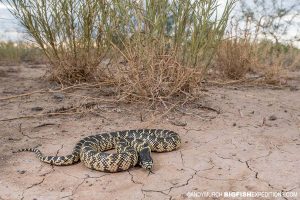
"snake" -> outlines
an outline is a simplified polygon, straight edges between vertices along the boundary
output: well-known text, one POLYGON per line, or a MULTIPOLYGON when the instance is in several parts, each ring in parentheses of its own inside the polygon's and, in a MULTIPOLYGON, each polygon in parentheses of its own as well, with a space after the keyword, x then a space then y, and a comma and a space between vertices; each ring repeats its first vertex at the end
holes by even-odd
POLYGON ((179 134, 173 131, 161 129, 136 129, 134 130, 127 130, 103 133, 87 136, 77 142, 71 154, 63 156, 45 156, 37 147, 33 148, 20 149, 16 152, 21 152, 25 151, 34 152, 39 160, 45 163, 58 166, 66 166, 81 162, 88 168, 104 172, 116 172, 125 171, 134 166, 139 165, 150 173, 153 167, 153 160, 150 152, 169 152, 178 149, 181 144, 181 140, 179 134), (111 153, 105 151, 115 149, 115 152, 111 153))

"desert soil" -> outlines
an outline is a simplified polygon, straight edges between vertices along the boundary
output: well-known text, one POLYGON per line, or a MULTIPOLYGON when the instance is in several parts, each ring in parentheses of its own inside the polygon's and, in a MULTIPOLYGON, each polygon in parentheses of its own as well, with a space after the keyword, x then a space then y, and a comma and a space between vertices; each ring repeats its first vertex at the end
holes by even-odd
MULTIPOLYGON (((291 72, 285 86, 279 87, 239 85, 213 86, 206 86, 201 98, 191 104, 181 107, 173 112, 167 113, 160 119, 155 122, 151 121, 153 113, 134 104, 126 104, 103 101, 95 101, 101 99, 109 99, 109 90, 98 88, 98 93, 80 88, 56 92, 34 93, 30 95, 7 99, 3 98, 51 88, 55 90, 59 86, 44 82, 45 66, 23 65, 21 66, 0 66, 0 199, 10 200, 15 199, 33 200, 50 199, 189 199, 191 194, 201 194, 197 192, 224 192, 228 191, 277 192, 291 191, 300 193, 300 91, 300 72, 291 72), (31 152, 11 153, 20 148, 39 146, 44 154, 61 155, 70 153, 76 141, 85 136, 103 132, 139 128, 160 128, 173 130, 179 133, 182 139, 181 149, 167 153, 153 153, 154 163, 154 174, 149 175, 145 170, 138 167, 119 173, 106 173, 90 170, 81 163, 70 166, 59 167, 42 163, 31 152), (48 116, 43 114, 49 112, 61 112, 65 115, 48 116), (86 105, 84 109, 80 107, 76 108, 79 104, 86 105)), ((280 197, 276 199, 298 199, 287 197, 280 197)), ((197 197, 193 199, 207 199, 197 197)))

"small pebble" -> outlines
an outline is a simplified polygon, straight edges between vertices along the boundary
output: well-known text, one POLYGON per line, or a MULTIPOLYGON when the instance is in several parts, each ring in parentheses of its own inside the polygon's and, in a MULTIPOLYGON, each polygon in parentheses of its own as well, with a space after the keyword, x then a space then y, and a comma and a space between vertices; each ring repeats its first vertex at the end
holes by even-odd
POLYGON ((269 118, 270 121, 274 121, 278 119, 277 118, 275 115, 271 115, 269 118))
POLYGON ((33 107, 32 106, 31 111, 42 111, 43 109, 43 108, 38 106, 37 107, 33 107))
POLYGON ((172 124, 176 126, 186 126, 187 124, 187 122, 180 121, 178 120, 173 120, 175 121, 171 121, 171 125, 172 124))
POLYGON ((236 126, 237 124, 235 122, 231 125, 233 126, 236 126))
POLYGON ((59 93, 55 93, 53 96, 53 98, 59 101, 62 101, 65 97, 63 94, 59 93))
POLYGON ((22 174, 26 173, 26 170, 17 170, 18 173, 22 174))

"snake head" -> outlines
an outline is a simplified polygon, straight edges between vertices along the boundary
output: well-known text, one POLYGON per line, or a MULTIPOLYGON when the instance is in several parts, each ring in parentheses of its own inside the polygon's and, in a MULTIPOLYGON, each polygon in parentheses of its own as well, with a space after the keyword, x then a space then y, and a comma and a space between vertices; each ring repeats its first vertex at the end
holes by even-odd
POLYGON ((143 149, 139 152, 139 165, 143 168, 149 170, 150 172, 153 166, 153 159, 151 157, 151 150, 147 148, 143 149))

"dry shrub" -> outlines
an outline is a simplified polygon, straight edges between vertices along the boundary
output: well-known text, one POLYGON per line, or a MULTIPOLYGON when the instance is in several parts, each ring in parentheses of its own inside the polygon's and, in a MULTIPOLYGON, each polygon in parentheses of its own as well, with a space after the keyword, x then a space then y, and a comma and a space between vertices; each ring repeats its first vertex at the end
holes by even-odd
POLYGON ((299 65, 300 50, 289 44, 296 42, 297 37, 288 39, 288 33, 290 28, 296 26, 297 7, 297 3, 277 4, 276 1, 255 0, 253 1, 240 1, 239 3, 241 12, 236 12, 230 21, 226 34, 226 39, 223 41, 218 49, 217 56, 215 60, 217 71, 222 74, 222 78, 236 79, 245 79, 249 77, 252 80, 264 80, 264 83, 273 84, 282 84, 286 69, 292 69, 299 65), (284 19, 289 17, 289 21, 284 19))
POLYGON ((117 77, 119 85, 118 86, 122 94, 124 94, 128 99, 136 101, 137 100, 145 100, 153 102, 165 102, 175 97, 178 99, 182 97, 192 96, 199 87, 200 82, 204 74, 199 68, 194 68, 181 65, 175 52, 166 51, 161 41, 155 41, 149 42, 148 40, 143 43, 131 41, 130 45, 126 46, 126 54, 125 56, 128 60, 127 65, 119 68, 117 77))
POLYGON ((98 76, 98 66, 107 51, 110 31, 108 29, 114 27, 115 20, 111 18, 110 6, 110 2, 102 1, 91 1, 87 0, 81 1, 57 0, 48 1, 44 0, 36 1, 16 0, 5 1, 10 7, 10 11, 21 23, 28 33, 42 50, 49 60, 51 68, 49 71, 53 80, 63 83, 71 84, 80 82, 93 81, 97 81, 98 76))
POLYGON ((56 60, 52 60, 49 72, 50 76, 49 75, 50 80, 56 81, 62 83, 69 84, 71 85, 75 83, 90 82, 101 82, 107 80, 107 75, 102 71, 103 69, 101 66, 102 57, 96 53, 94 53, 92 48, 89 50, 85 49, 79 50, 77 48, 76 59, 73 53, 65 52, 61 52, 60 55, 61 59, 56 60))
POLYGON ((281 65, 276 65, 276 64, 267 68, 263 68, 264 78, 264 82, 268 84, 275 85, 280 85, 285 83, 284 78, 285 71, 282 67, 281 65))
POLYGON ((43 0, 36 1, 18 0, 5 0, 11 7, 12 14, 17 17, 28 32, 43 50, 51 62, 51 77, 58 82, 71 84, 90 81, 102 82, 107 81, 112 81, 122 97, 132 100, 166 101, 176 96, 192 96, 195 90, 199 89, 199 84, 209 66, 226 28, 229 16, 237 0, 226 0, 223 9, 219 10, 219 0, 197 0, 191 1, 171 0, 147 0, 143 1, 129 0, 91 0, 74 1, 66 0, 55 0, 51 1, 43 0), (127 65, 111 65, 106 67, 101 65, 104 59, 109 59, 116 64, 120 56, 126 60, 127 65))
POLYGON ((286 55, 285 59, 284 66, 286 66, 292 70, 299 70, 300 68, 300 51, 299 49, 295 49, 291 51, 286 55))
POLYGON ((218 49, 216 57, 216 64, 218 69, 222 75, 222 76, 227 78, 236 80, 239 79, 244 78, 253 63, 253 58, 252 60, 253 55, 252 46, 247 40, 240 40, 236 38, 234 39, 227 39, 223 41, 222 42, 218 49))
POLYGON ((263 75, 264 79, 267 84, 271 84, 278 85, 286 83, 286 79, 287 71, 294 70, 300 64, 299 60, 300 56, 300 50, 289 44, 275 43, 269 40, 263 40, 256 44, 255 53, 256 65, 253 66, 253 70, 257 73, 263 75))
POLYGON ((300 52, 298 55, 294 57, 294 61, 292 65, 290 66, 294 67, 292 69, 296 70, 300 70, 300 52))
POLYGON ((277 85, 284 83, 283 79, 284 75, 285 77, 286 69, 290 67, 288 63, 287 62, 287 58, 290 54, 290 47, 286 46, 279 46, 275 44, 270 41, 266 41, 262 41, 256 45, 254 49, 255 57, 255 65, 252 66, 252 70, 258 74, 261 74, 264 78, 264 82, 268 84, 277 85))
POLYGON ((285 83, 284 78, 288 69, 295 69, 299 64, 300 50, 290 45, 277 44, 269 40, 256 41, 251 41, 247 38, 239 39, 236 37, 232 39, 227 39, 223 41, 218 49, 217 54, 215 61, 217 68, 217 70, 221 73, 223 78, 227 78, 237 80, 246 78, 247 75, 255 75, 256 77, 263 78, 263 82, 268 84, 272 84, 276 85, 285 83))

